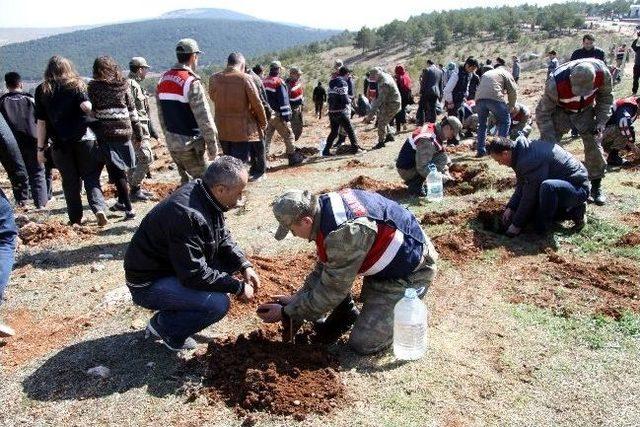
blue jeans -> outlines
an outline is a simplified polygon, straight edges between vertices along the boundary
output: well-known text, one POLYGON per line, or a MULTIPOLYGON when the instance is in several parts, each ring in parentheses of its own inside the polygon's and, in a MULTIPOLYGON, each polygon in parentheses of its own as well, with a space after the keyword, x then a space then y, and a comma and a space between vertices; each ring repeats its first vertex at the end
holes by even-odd
POLYGON ((176 277, 165 277, 155 281, 149 286, 140 288, 129 287, 132 297, 135 304, 158 312, 155 316, 160 329, 159 333, 170 338, 180 344, 190 336, 221 320, 229 310, 230 300, 226 293, 195 290, 183 286, 176 277))
POLYGON ((0 304, 2 303, 4 292, 8 284, 14 261, 14 254, 16 243, 17 229, 14 220, 13 211, 9 202, 3 192, 0 189, 0 304))
POLYGON ((504 102, 490 99, 481 99, 476 101, 476 108, 478 115, 477 144, 477 153, 480 155, 486 155, 485 143, 487 127, 487 123, 489 112, 493 113, 497 123, 498 136, 507 137, 509 133, 510 121, 510 113, 508 105, 504 102))
POLYGON ((589 194, 586 188, 580 187, 576 187, 567 181, 554 179, 549 179, 542 182, 540 186, 538 208, 535 225, 537 232, 544 232, 553 221, 557 218, 564 219, 568 211, 586 202, 589 194))

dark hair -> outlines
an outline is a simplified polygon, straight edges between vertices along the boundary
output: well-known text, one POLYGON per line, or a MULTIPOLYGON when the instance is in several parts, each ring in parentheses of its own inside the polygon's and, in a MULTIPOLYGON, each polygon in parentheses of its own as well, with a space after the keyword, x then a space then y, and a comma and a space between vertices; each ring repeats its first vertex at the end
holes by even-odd
POLYGON ((195 55, 195 53, 188 53, 180 52, 176 52, 176 55, 178 63, 183 64, 188 63, 192 55, 195 55))
POLYGON ((208 167, 203 175, 202 180, 208 187, 212 187, 216 185, 224 185, 229 187, 239 185, 242 181, 241 173, 246 170, 244 163, 235 157, 224 155, 215 159, 208 167))
POLYGON ((229 54, 227 61, 227 65, 230 66, 234 66, 244 61, 244 55, 239 52, 233 52, 229 54))
POLYGON ((505 60, 503 58, 499 57, 498 56, 495 60, 498 65, 503 66, 506 64, 505 60))
POLYGON ((498 154, 507 151, 511 151, 514 146, 514 142, 509 139, 510 138, 504 137, 487 137, 486 150, 488 154, 498 154))
POLYGON ((433 65, 434 63, 431 59, 427 59, 426 63, 429 65, 433 65))
POLYGON ((492 60, 491 59, 487 59, 485 62, 486 65, 490 65, 492 64, 492 60))
POLYGON ((346 66, 341 66, 338 71, 338 75, 343 76, 344 76, 348 75, 350 71, 346 66))
POLYGON ((77 72, 73 63, 69 59, 56 55, 49 59, 47 66, 44 73, 44 81, 42 85, 42 89, 45 94, 50 95, 53 91, 55 86, 59 86, 79 92, 82 92, 86 90, 86 84, 77 72))
POLYGON ((465 65, 478 68, 479 65, 477 60, 471 56, 467 58, 464 65, 465 65))
POLYGON ((124 80, 124 78, 119 65, 113 57, 107 56, 101 56, 96 58, 93 64, 93 78, 97 80, 101 80, 113 82, 122 81, 124 80))
POLYGON ((595 37, 591 34, 585 34, 583 37, 582 41, 589 40, 593 42, 595 42, 595 37))
POLYGON ((132 73, 137 73, 141 68, 145 68, 144 67, 137 66, 131 65, 130 64, 129 69, 132 73))
POLYGON ((263 70, 263 69, 262 65, 258 64, 254 66, 252 70, 254 70, 252 71, 258 75, 262 74, 263 70))
POLYGON ((16 88, 18 87, 21 81, 21 76, 16 72, 7 72, 4 77, 6 86, 11 89, 16 88))
POLYGON ((548 52, 550 55, 557 55, 556 51, 554 50, 552 50, 548 52))

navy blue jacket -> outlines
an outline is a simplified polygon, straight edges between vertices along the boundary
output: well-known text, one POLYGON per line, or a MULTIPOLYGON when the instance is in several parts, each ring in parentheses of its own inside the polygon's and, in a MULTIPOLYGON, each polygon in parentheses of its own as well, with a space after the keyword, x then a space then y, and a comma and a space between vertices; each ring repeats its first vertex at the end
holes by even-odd
POLYGON ((349 94, 350 84, 345 76, 336 76, 330 80, 329 84, 328 101, 329 113, 338 113, 346 110, 350 104, 351 98, 349 94))

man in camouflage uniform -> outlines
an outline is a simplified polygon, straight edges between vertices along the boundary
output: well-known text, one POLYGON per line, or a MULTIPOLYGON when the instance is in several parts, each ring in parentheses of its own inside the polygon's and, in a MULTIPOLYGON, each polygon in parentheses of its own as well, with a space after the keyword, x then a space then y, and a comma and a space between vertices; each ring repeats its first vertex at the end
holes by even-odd
POLYGON ((605 174, 606 164, 601 143, 602 136, 610 116, 613 100, 611 75, 608 68, 602 61, 592 58, 585 58, 568 62, 560 66, 548 78, 544 94, 536 108, 536 121, 542 141, 559 142, 564 134, 574 126, 578 131, 583 141, 586 167, 591 181, 591 196, 594 202, 599 205, 605 204, 606 200, 601 188, 601 181, 605 174))
POLYGON ((351 348, 361 354, 371 354, 383 350, 393 342, 393 309, 407 288, 416 288, 421 299, 435 277, 438 254, 412 213, 395 202, 374 193, 358 190, 346 189, 339 192, 315 195, 307 191, 295 190, 288 191, 274 202, 273 212, 280 225, 274 237, 280 241, 291 231, 294 236, 316 242, 319 261, 302 286, 294 295, 277 297, 276 302, 259 306, 258 315, 266 322, 284 321, 286 339, 293 336, 304 320, 316 321, 316 341, 324 343, 334 342, 353 325, 349 340, 351 348), (353 281, 359 275, 365 276, 360 298, 364 303, 360 312, 356 309, 352 296, 353 281), (319 321, 329 311, 329 316, 319 321))
POLYGON ((295 141, 299 139, 303 130, 304 121, 303 117, 304 95, 304 83, 301 77, 302 76, 302 72, 299 67, 293 66, 289 70, 289 77, 285 80, 289 93, 289 99, 292 113, 291 114, 291 125, 295 141))
POLYGON ((389 124, 401 108, 401 97, 400 92, 394 78, 387 73, 383 72, 381 68, 376 68, 370 70, 369 78, 377 82, 378 88, 378 96, 371 104, 371 110, 365 119, 365 123, 370 123, 373 119, 377 114, 378 143, 372 149, 379 149, 384 147, 386 143, 395 141, 389 124))
POLYGON ((150 67, 144 57, 135 57, 130 60, 129 65, 130 72, 128 78, 130 88, 135 107, 140 121, 142 132, 142 140, 133 142, 136 156, 136 167, 129 170, 129 180, 131 199, 144 201, 150 199, 151 194, 141 189, 140 185, 149 171, 150 165, 153 160, 153 155, 149 139, 153 138, 157 140, 158 136, 151 122, 147 91, 140 85, 145 78, 150 67))
POLYGON ((532 130, 531 123, 532 121, 531 117, 531 113, 529 109, 526 105, 516 102, 514 109, 510 113, 511 121, 509 133, 510 138, 515 140, 520 134, 525 135, 523 136, 528 137, 532 130))
POLYGON ((199 77, 195 72, 199 56, 201 52, 196 41, 192 39, 182 39, 177 43, 176 52, 178 62, 162 76, 157 87, 158 109, 161 124, 164 132, 166 143, 172 158, 176 164, 183 183, 202 176, 207 166, 205 159, 205 146, 210 160, 216 159, 217 153, 218 133, 204 88, 199 77))
POLYGON ((640 148, 636 144, 635 132, 633 124, 638 116, 639 109, 638 102, 639 98, 635 96, 616 100, 612 108, 612 115, 608 122, 603 135, 602 143, 604 151, 608 153, 607 162, 610 166, 623 166, 624 160, 618 152, 623 151, 632 151, 636 156, 640 156, 640 148))
POLYGON ((458 120, 462 123, 466 138, 473 137, 473 132, 477 132, 478 122, 478 114, 476 110, 476 104, 475 100, 467 100, 462 102, 460 106, 457 110, 457 116, 458 120))
POLYGON ((452 116, 444 117, 441 122, 436 124, 428 123, 416 129, 403 145, 396 161, 396 167, 400 176, 406 184, 410 193, 420 197, 426 197, 423 185, 429 172, 428 165, 434 163, 438 171, 449 177, 448 168, 451 162, 444 146, 448 143, 456 143, 458 136, 462 129, 462 125, 458 119, 452 116))

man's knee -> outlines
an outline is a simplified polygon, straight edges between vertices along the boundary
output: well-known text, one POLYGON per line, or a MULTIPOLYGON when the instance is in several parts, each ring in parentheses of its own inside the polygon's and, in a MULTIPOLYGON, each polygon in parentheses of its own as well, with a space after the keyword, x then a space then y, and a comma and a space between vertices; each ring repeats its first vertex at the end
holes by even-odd
POLYGON ((216 293, 212 293, 207 300, 206 305, 206 311, 208 320, 212 323, 218 322, 219 321, 226 316, 230 308, 230 299, 228 295, 223 293, 216 293))
POLYGON ((387 336, 378 336, 367 331, 363 331, 354 327, 349 337, 348 344, 353 351, 359 354, 364 355, 375 354, 387 348, 392 344, 393 338, 392 333, 387 336))

